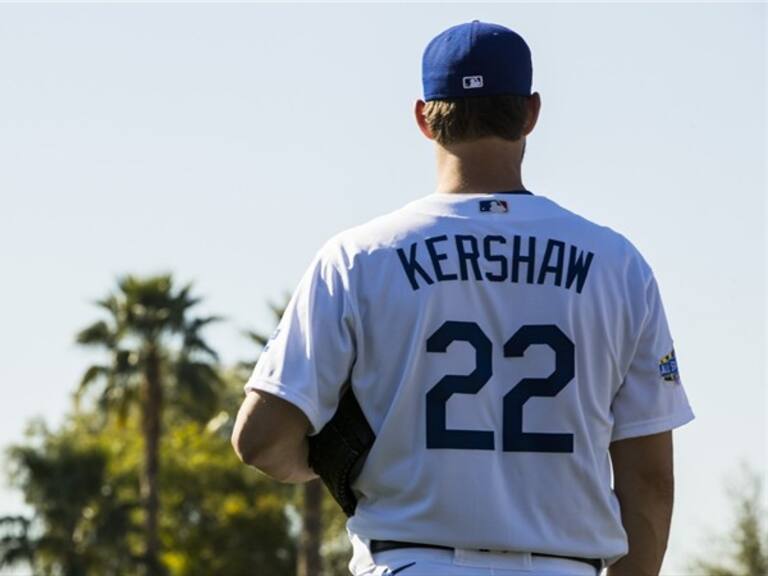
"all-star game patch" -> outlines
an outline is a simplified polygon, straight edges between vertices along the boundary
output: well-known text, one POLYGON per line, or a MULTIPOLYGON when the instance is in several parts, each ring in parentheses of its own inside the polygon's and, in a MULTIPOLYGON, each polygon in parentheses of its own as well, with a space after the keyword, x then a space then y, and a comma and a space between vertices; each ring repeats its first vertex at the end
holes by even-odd
POLYGON ((659 369, 662 378, 666 381, 674 383, 679 381, 679 376, 676 358, 674 348, 668 354, 662 357, 659 363, 659 369))

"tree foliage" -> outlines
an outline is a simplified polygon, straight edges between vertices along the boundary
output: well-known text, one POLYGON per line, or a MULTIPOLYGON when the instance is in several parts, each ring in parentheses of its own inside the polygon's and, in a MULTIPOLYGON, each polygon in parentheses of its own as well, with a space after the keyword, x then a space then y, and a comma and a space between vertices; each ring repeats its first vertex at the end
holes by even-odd
POLYGON ((690 567, 691 573, 703 576, 755 576, 768 575, 768 515, 762 498, 763 484, 760 475, 744 465, 737 485, 731 487, 729 491, 734 505, 735 523, 727 534, 717 537, 717 542, 708 555, 716 555, 717 559, 707 558, 694 559, 690 567))
MULTIPOLYGON (((143 529, 138 471, 142 455, 138 417, 104 423, 94 410, 71 417, 61 430, 53 432, 39 426, 30 432, 27 443, 10 449, 14 485, 20 488, 35 514, 31 519, 5 518, 0 562, 7 566, 25 559, 33 566, 35 574, 128 576, 143 574, 143 529)), ((292 496, 292 487, 278 484, 240 463, 231 448, 226 430, 231 415, 225 411, 205 425, 192 419, 168 418, 165 434, 160 444, 161 467, 159 535, 162 545, 161 560, 165 570, 173 576, 224 574, 251 574, 256 566, 274 576, 292 576, 295 572, 295 541, 284 509, 292 496)))
POLYGON ((108 453, 103 443, 83 431, 76 422, 70 422, 58 432, 51 432, 42 424, 33 425, 28 434, 28 443, 9 449, 12 482, 21 489, 26 501, 35 511, 33 518, 4 518, 4 534, 0 563, 5 566, 24 561, 33 566, 36 574, 60 574, 75 576, 97 572, 104 575, 121 574, 121 567, 135 561, 128 543, 131 533, 136 531, 129 520, 137 499, 125 496, 125 488, 136 481, 128 475, 108 473, 108 453))
MULTIPOLYGON (((172 576, 268 574, 272 576, 296 576, 301 539, 304 486, 283 485, 242 464, 236 457, 229 440, 237 411, 243 398, 243 385, 259 356, 228 368, 218 365, 218 354, 201 336, 202 329, 220 317, 191 315, 190 309, 201 301, 191 295, 191 284, 175 289, 170 275, 141 278, 129 275, 119 278, 117 288, 95 304, 108 314, 77 332, 77 343, 102 350, 103 360, 86 368, 75 390, 76 401, 60 427, 53 430, 37 420, 31 424, 24 441, 7 449, 11 484, 21 491, 32 515, 0 517, 0 574, 19 567, 41 576, 142 576, 148 572, 146 490, 148 383, 154 376, 160 391, 160 407, 155 407, 157 467, 153 484, 156 495, 157 569, 172 576)), ((320 512, 323 576, 346 576, 350 549, 344 528, 346 518, 323 486, 320 512)), ((244 335, 260 348, 268 339, 254 330, 244 335)), ((278 321, 284 307, 269 305, 278 321)))

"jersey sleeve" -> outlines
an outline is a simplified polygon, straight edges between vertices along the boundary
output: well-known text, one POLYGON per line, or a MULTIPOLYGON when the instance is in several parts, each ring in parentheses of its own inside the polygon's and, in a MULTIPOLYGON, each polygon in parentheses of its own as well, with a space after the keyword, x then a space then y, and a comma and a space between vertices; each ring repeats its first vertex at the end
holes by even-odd
POLYGON ((611 441, 663 432, 686 424, 695 417, 682 384, 667 319, 655 277, 651 275, 648 279, 645 290, 645 312, 633 355, 624 379, 615 396, 611 406, 614 423, 611 441))
POLYGON ((290 300, 279 324, 263 351, 246 385, 245 390, 260 390, 276 395, 293 404, 304 412, 312 426, 311 435, 319 432, 336 410, 341 389, 349 376, 355 357, 355 330, 356 316, 350 304, 347 277, 335 262, 321 250, 305 273, 290 300))

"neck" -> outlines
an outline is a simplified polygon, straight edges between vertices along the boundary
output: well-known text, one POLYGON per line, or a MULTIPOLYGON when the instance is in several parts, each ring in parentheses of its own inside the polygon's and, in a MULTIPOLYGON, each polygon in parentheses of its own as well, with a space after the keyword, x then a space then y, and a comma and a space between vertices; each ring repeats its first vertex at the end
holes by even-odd
POLYGON ((447 147, 436 145, 437 175, 437 193, 491 193, 501 191, 525 189, 521 177, 521 162, 525 147, 524 138, 513 142, 494 138, 485 138, 471 142, 450 145, 447 147))

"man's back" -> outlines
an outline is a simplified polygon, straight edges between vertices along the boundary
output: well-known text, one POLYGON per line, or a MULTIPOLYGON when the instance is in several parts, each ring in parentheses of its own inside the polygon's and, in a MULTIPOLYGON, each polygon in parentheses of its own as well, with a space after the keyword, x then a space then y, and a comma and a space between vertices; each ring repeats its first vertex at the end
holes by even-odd
POLYGON ((348 380, 377 438, 354 486, 360 500, 347 528, 360 538, 407 541, 467 548, 531 551, 611 560, 628 552, 618 503, 612 491, 608 444, 613 440, 671 429, 693 418, 676 370, 671 337, 651 269, 636 249, 620 234, 586 220, 542 196, 523 193, 471 194, 433 194, 411 203, 397 211, 340 234, 326 244, 303 279, 276 336, 248 382, 256 389, 277 392, 303 408, 316 432, 331 418, 339 398, 339 383, 348 380), (308 353, 319 360, 309 375, 293 355, 308 353))
POLYGON ((238 455, 279 480, 307 481, 326 463, 324 476, 352 515, 347 526, 354 550, 350 569, 356 576, 405 571, 416 576, 490 574, 507 567, 537 574, 585 574, 608 564, 610 576, 658 575, 666 546, 673 499, 672 430, 694 418, 680 380, 671 336, 653 272, 632 244, 609 228, 598 226, 525 189, 521 170, 527 142, 538 121, 542 97, 532 89, 532 52, 523 38, 505 26, 475 20, 445 29, 429 42, 422 56, 423 99, 416 100, 413 113, 420 132, 436 145, 436 192, 397 211, 340 234, 325 245, 304 276, 275 335, 255 369, 232 436, 238 455), (350 456, 365 453, 361 435, 321 435, 311 444, 340 447, 324 455, 311 450, 307 435, 320 431, 333 418, 332 433, 355 419, 339 408, 348 381, 376 437, 362 470, 351 486, 358 494, 356 510, 350 504, 350 456))

